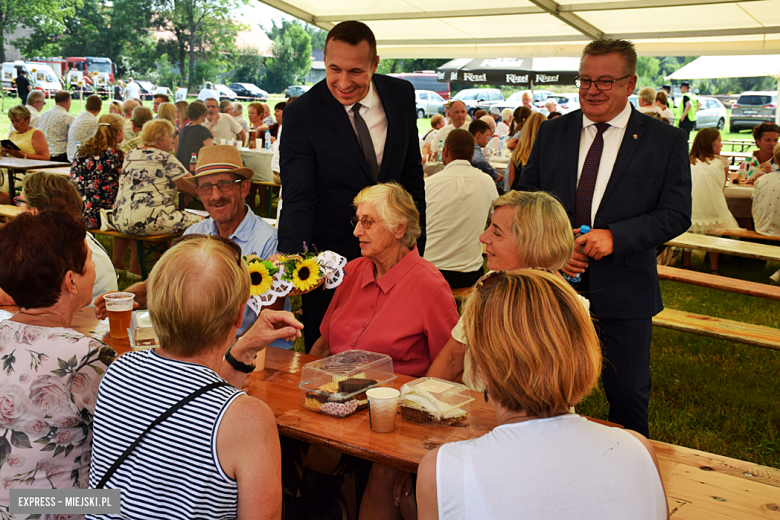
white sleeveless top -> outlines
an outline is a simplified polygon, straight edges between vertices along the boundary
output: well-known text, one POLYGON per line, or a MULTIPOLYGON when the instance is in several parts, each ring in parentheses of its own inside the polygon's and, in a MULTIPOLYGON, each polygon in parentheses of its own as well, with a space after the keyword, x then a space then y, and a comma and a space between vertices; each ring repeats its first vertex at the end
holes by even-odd
POLYGON ((666 500, 658 473, 650 455, 640 441, 625 431, 595 423, 575 414, 498 426, 491 432, 477 439, 446 444, 439 448, 436 471, 439 520, 473 519, 490 520, 506 519, 651 520, 666 519, 666 500))
MULTIPOLYGON (((213 389, 191 401, 149 432, 107 482, 105 489, 121 489, 121 515, 88 515, 87 518, 146 519, 233 519, 237 517, 237 482, 223 472, 217 454, 216 442, 218 429, 224 413, 233 400, 244 393, 230 385, 213 389)), ((93 490, 108 469, 152 421, 173 405, 194 391, 213 382, 223 381, 221 377, 208 367, 164 358, 152 350, 128 353, 118 358, 108 369, 99 388, 94 421, 94 432, 89 485, 93 490)))

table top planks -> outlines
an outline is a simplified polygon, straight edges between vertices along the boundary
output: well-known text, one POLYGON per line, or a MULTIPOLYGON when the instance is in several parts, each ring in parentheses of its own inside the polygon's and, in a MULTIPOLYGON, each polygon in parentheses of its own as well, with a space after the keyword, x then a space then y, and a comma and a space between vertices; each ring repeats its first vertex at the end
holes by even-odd
POLYGON ((36 173, 40 172, 64 176, 68 177, 70 176, 71 166, 63 166, 61 167, 55 167, 37 168, 28 170, 29 173, 36 173))
POLYGON ((22 159, 11 157, 0 157, 0 168, 4 168, 21 171, 25 171, 37 168, 64 167, 69 165, 68 163, 27 159, 22 159))
POLYGON ((780 247, 776 246, 746 242, 731 239, 702 235, 687 232, 667 242, 666 245, 696 250, 706 251, 724 254, 728 254, 767 261, 780 262, 780 247))

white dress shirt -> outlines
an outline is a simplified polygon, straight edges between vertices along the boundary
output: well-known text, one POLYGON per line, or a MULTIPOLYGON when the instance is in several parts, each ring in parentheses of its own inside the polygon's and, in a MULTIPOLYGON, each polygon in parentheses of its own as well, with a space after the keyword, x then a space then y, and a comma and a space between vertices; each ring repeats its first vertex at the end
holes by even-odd
POLYGON ((225 113, 219 113, 219 119, 216 124, 212 124, 207 118, 202 124, 212 132, 215 140, 215 144, 221 144, 221 139, 232 140, 243 130, 233 117, 225 113))
MULTIPOLYGON (((387 134, 387 121, 381 100, 373 86, 373 81, 371 81, 368 94, 359 102, 361 105, 360 114, 367 126, 370 133, 377 159, 377 166, 381 169, 383 155, 387 134)), ((354 119, 354 115, 351 110, 354 105, 344 105, 353 128, 357 134, 354 119)))
MULTIPOLYGON (((437 131, 432 140, 432 149, 435 150, 438 145, 439 141, 445 142, 448 135, 455 127, 452 123, 445 126, 441 129, 437 131)), ((461 127, 456 128, 461 129, 468 131, 471 122, 467 119, 461 127)))
POLYGON ((496 129, 495 134, 500 137, 505 136, 507 136, 509 132, 509 126, 505 123, 502 121, 496 125, 496 129))
POLYGON ((424 258, 432 263, 437 269, 466 273, 478 270, 482 265, 482 246, 478 239, 484 230, 492 203, 499 195, 491 178, 465 160, 453 160, 441 172, 425 179, 426 219, 426 243, 424 258))
POLYGON ((752 206, 752 214, 755 224, 755 229, 757 233, 764 235, 780 235, 780 171, 775 171, 768 174, 761 176, 755 183, 752 206))
MULTIPOLYGON (((630 103, 626 100, 626 106, 622 112, 612 120, 608 122, 609 126, 602 135, 604 143, 592 200, 591 215, 591 223, 595 223, 595 217, 610 178, 625 132, 632 108, 630 103)), ((585 160, 597 133, 597 129, 594 122, 589 119, 583 114, 583 126, 581 134, 578 163, 577 178, 578 184, 585 160)))

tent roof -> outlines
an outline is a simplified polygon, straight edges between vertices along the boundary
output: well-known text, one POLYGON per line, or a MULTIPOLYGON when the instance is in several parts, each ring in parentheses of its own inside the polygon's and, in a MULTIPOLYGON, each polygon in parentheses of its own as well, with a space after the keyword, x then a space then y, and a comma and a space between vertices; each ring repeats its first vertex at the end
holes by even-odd
POLYGON ((368 24, 376 35, 380 56, 387 58, 451 58, 456 56, 478 58, 505 56, 579 56, 584 45, 597 38, 625 38, 633 40, 640 55, 659 56, 780 53, 780 0, 623 0, 619 1, 571 0, 560 4, 553 0, 386 0, 379 2, 360 0, 261 0, 262 2, 327 31, 342 20, 359 20, 368 24))
POLYGON ((780 79, 780 55, 752 55, 748 56, 703 56, 682 67, 666 78, 678 80, 689 79, 704 79, 771 76, 780 79))

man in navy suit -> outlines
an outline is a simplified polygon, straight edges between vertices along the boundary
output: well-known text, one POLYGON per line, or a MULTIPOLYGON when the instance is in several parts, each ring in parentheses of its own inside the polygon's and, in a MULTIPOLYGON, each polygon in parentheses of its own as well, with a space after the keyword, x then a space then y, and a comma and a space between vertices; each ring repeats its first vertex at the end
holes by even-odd
POLYGON ((610 407, 609 420, 648 436, 648 405, 651 384, 649 366, 652 319, 663 307, 657 273, 655 247, 686 231, 690 227, 691 204, 691 180, 686 134, 682 131, 634 110, 628 100, 636 85, 636 53, 632 43, 620 40, 593 41, 584 49, 577 82, 582 109, 542 124, 519 182, 522 189, 548 191, 557 196, 567 210, 576 233, 584 223, 593 229, 576 240, 574 256, 563 270, 568 275, 583 274, 575 288, 590 300, 604 355, 602 379, 610 407))
MULTIPOLYGON (((328 34, 325 47, 326 78, 285 108, 283 137, 280 141, 280 175, 282 184, 283 202, 279 226, 279 252, 295 253, 314 245, 320 250, 332 250, 351 260, 360 256, 359 244, 350 221, 356 212, 351 202, 361 189, 377 183, 396 181, 410 192, 420 213, 421 236, 418 242, 419 253, 423 254, 425 235, 425 212, 424 183, 417 127, 414 88, 408 81, 375 74, 379 61, 374 35, 366 25, 353 20, 337 24, 328 34)), ((334 292, 318 289, 303 297, 303 319, 307 353, 319 336, 319 327, 334 292)))

